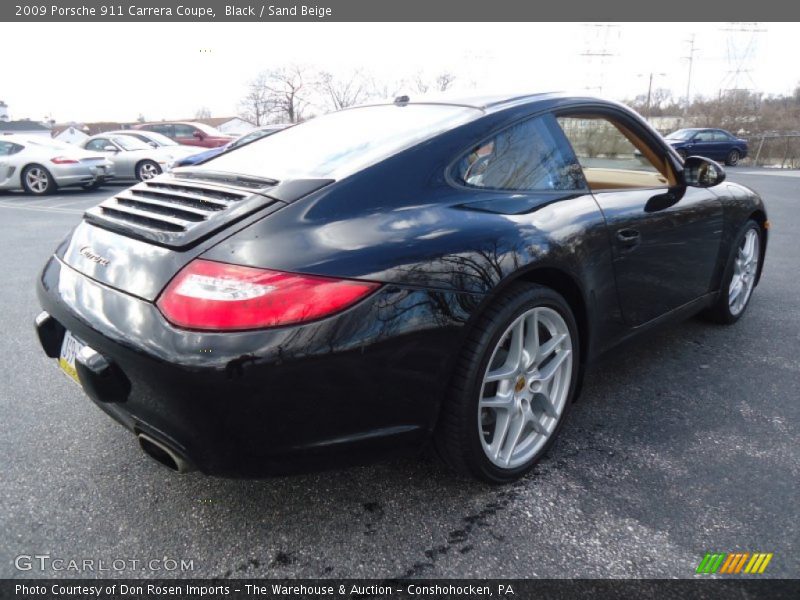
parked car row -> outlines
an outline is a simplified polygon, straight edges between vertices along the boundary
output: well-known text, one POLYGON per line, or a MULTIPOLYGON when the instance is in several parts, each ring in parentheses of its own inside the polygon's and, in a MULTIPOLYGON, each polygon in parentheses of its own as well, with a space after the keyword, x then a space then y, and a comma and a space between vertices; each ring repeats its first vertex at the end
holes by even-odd
POLYGON ((6 134, 0 140, 0 190, 21 190, 34 195, 45 195, 65 186, 80 186, 89 191, 110 180, 127 181, 143 181, 148 180, 174 167, 201 163, 227 151, 235 149, 283 129, 288 125, 271 125, 262 127, 236 138, 226 135, 211 127, 196 123, 166 123, 144 124, 132 129, 111 131, 92 136, 77 146, 57 141, 6 134))

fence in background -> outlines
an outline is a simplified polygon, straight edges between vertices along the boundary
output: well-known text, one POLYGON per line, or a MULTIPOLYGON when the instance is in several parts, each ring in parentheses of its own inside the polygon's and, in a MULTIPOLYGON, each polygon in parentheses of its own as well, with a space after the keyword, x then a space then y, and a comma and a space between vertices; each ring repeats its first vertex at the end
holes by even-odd
POLYGON ((800 167, 800 131, 791 133, 770 133, 748 136, 749 154, 748 163, 757 166, 766 166, 791 169, 800 167))

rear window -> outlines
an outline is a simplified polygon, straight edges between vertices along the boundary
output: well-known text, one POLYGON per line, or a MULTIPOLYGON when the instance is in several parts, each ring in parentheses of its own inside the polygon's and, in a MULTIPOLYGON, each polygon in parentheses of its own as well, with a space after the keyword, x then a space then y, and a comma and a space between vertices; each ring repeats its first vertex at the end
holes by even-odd
POLYGON ((247 145, 228 154, 224 154, 203 164, 203 168, 282 180, 294 178, 327 178, 340 179, 409 147, 480 116, 482 112, 477 109, 445 105, 410 104, 405 106, 384 105, 345 110, 318 117, 247 145))

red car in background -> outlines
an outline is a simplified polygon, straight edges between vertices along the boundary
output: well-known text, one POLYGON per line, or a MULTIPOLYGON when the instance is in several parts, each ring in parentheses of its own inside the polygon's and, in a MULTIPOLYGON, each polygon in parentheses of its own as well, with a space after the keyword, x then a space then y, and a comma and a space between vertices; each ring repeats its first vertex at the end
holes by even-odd
POLYGON ((235 137, 227 135, 212 127, 202 123, 188 122, 159 122, 137 125, 135 128, 159 133, 165 135, 180 144, 211 148, 222 146, 232 141, 235 137))

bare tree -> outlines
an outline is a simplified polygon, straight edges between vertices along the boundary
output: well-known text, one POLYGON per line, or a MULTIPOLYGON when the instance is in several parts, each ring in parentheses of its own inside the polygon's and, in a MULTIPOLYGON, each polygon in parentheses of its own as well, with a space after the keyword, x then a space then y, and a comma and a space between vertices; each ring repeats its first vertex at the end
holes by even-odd
POLYGON ((211 117, 211 112, 209 108, 205 106, 202 106, 196 111, 195 116, 196 119, 206 119, 211 117))
POLYGON ((433 91, 443 92, 448 90, 453 84, 456 78, 452 72, 444 71, 432 78, 427 77, 420 70, 411 78, 411 86, 414 91, 424 94, 433 91))
POLYGON ((268 81, 266 73, 262 73, 248 83, 247 92, 240 102, 240 116, 245 120, 257 126, 263 125, 267 123, 272 112, 271 100, 268 89, 268 81))
POLYGON ((291 65, 264 72, 264 88, 266 96, 268 111, 281 122, 297 123, 304 119, 304 113, 310 104, 307 95, 310 91, 307 87, 305 70, 300 65, 291 65))
POLYGON ((369 96, 367 81, 361 72, 355 71, 345 77, 337 77, 330 73, 322 71, 319 75, 317 83, 320 95, 324 98, 327 105, 334 111, 343 109, 364 102, 369 96))
POLYGON ((417 92, 424 94, 428 92, 431 86, 430 82, 427 79, 423 74, 423 73, 418 71, 412 78, 412 83, 415 87, 417 92))
POLYGON ((447 91, 453 84, 456 78, 456 77, 453 73, 445 71, 441 73, 437 76, 435 81, 437 89, 441 92, 447 91))

